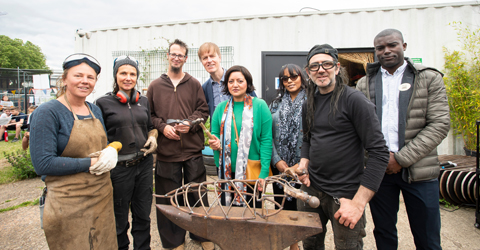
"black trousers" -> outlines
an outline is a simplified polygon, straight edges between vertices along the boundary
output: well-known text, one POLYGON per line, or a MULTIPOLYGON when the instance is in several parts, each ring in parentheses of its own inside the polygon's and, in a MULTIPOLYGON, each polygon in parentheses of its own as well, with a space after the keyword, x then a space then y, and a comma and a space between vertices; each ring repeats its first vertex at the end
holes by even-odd
MULTIPOLYGON (((202 156, 179 162, 169 162, 157 161, 156 165, 155 184, 155 192, 159 195, 163 195, 188 183, 193 182, 200 183, 206 181, 206 171, 202 156)), ((157 225, 163 248, 174 248, 184 243, 185 239, 186 231, 172 222, 167 218, 157 209, 157 225)), ((191 193, 189 196, 189 203, 193 206, 199 198, 197 193, 191 193)), ((156 198, 156 204, 165 204, 170 205, 170 199, 160 198, 156 198)), ((201 242, 209 241, 205 239, 190 233, 190 238, 201 242)), ((208 206, 208 197, 204 195, 203 202, 208 206)))
MULTIPOLYGON (((375 227, 374 232, 376 243, 378 249, 398 249, 397 222, 397 215, 399 208, 399 196, 401 191, 404 201, 409 222, 415 245, 417 249, 441 249, 441 220, 439 206, 439 184, 437 179, 426 181, 408 183, 403 180, 401 173, 396 174, 385 175, 378 191, 369 203, 375 227)), ((401 171, 407 171, 405 168, 401 171)))
POLYGON ((150 249, 150 242, 151 238, 150 231, 150 226, 151 222, 150 217, 152 203, 153 183, 153 156, 149 155, 141 162, 133 166, 127 168, 124 163, 119 163, 111 172, 111 178, 113 187, 114 201, 114 208, 116 224, 117 240, 119 249, 128 249, 130 242, 128 238, 127 232, 130 226, 128 218, 130 208, 132 212, 132 228, 131 232, 134 242, 134 249, 150 249))

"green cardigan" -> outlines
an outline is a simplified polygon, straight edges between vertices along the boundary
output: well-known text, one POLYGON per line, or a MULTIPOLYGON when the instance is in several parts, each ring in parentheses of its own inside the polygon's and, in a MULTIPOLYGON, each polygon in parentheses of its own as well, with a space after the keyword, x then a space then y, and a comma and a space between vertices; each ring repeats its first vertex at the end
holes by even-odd
MULTIPOLYGON (((269 108, 264 100, 254 97, 252 102, 253 106, 253 132, 248 159, 253 160, 261 160, 262 169, 259 178, 264 178, 268 177, 272 152, 272 117, 269 108)), ((220 138, 220 129, 221 121, 225 107, 228 101, 221 102, 215 109, 211 122, 211 132, 218 138, 220 138)), ((234 106, 233 109, 236 121, 238 133, 240 133, 242 124, 243 102, 234 102, 234 106)), ((235 172, 238 146, 235 141, 235 129, 232 121, 231 135, 232 141, 232 151, 231 155, 232 167, 232 172, 235 172)), ((219 151, 214 151, 214 157, 217 168, 219 167, 219 151)))

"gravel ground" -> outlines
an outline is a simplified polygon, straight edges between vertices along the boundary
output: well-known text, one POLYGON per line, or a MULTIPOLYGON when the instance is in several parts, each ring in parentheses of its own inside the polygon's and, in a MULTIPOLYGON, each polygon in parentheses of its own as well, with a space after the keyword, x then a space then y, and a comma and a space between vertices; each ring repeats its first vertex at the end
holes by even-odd
MULTIPOLYGON (((39 214, 39 206, 32 206, 24 207, 11 211, 0 213, 0 249, 48 249, 43 231, 40 227, 39 214)), ((442 227, 442 247, 445 249, 480 249, 480 229, 476 229, 473 225, 475 221, 475 208, 464 207, 452 212, 441 209, 442 227)), ((36 178, 8 184, 0 185, 0 208, 10 207, 26 201, 32 201, 38 198, 44 185, 40 178, 36 178)), ((399 212, 399 221, 397 226, 399 230, 399 249, 415 249, 413 239, 408 224, 408 220, 403 202, 402 200, 399 212)), ((367 207, 367 236, 364 240, 364 249, 376 249, 372 231, 373 225, 368 206, 367 207)), ((155 208, 152 204, 152 225, 151 229, 152 239, 151 245, 152 249, 162 249, 157 229, 155 208)), ((332 230, 328 225, 326 243, 327 249, 334 249, 332 230)), ((196 242, 190 240, 187 235, 187 240, 186 249, 191 250, 200 250, 201 246, 196 242)), ((212 181, 214 176, 209 176, 207 180, 212 181)))

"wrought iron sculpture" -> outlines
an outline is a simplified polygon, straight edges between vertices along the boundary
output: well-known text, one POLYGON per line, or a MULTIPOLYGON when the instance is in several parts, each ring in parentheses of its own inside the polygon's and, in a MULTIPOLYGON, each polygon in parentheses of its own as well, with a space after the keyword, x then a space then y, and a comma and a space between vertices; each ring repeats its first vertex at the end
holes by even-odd
POLYGON ((157 197, 170 199, 171 205, 156 205, 159 210, 180 227, 197 235, 210 240, 225 250, 232 249, 283 249, 294 243, 323 231, 319 216, 315 213, 282 210, 286 197, 293 197, 301 200, 313 207, 318 207, 320 203, 317 197, 313 197, 302 191, 294 188, 291 184, 297 180, 288 181, 285 174, 267 177, 263 185, 263 191, 270 184, 279 183, 284 189, 286 195, 259 194, 257 187, 261 183, 257 180, 221 180, 199 183, 189 183, 164 195, 153 195, 157 197), (229 206, 221 206, 221 194, 229 194, 234 196, 233 200, 238 197, 243 201, 244 206, 234 206, 232 202, 229 206), (243 183, 255 191, 251 193, 240 191, 236 186, 238 182, 243 183), (204 205, 203 198, 210 193, 214 196, 213 202, 204 205), (194 204, 190 203, 188 194, 195 194, 198 198, 194 204), (248 204, 252 201, 261 201, 262 207, 257 209, 254 202, 252 207, 248 204), (283 197, 281 204, 275 201, 274 197, 283 197), (232 189, 222 188, 227 182, 232 189), (254 181, 254 186, 248 183, 254 181))

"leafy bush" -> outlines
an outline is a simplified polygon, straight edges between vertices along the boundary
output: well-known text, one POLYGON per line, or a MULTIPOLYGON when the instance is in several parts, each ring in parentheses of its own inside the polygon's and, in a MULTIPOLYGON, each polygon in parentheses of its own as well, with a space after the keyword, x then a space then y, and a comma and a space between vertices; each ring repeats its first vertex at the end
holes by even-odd
POLYGON ((27 151, 21 150, 17 150, 17 151, 9 153, 4 151, 4 155, 8 162, 11 164, 13 171, 14 176, 18 179, 21 180, 23 179, 34 178, 38 176, 35 171, 32 164, 31 160, 30 153, 27 149, 27 151))
POLYGON ((461 47, 463 51, 449 50, 444 47, 445 69, 446 76, 444 78, 450 109, 451 123, 456 135, 461 135, 466 148, 471 150, 475 150, 476 136, 476 128, 475 124, 476 120, 480 119, 480 29, 473 29, 464 26, 459 22, 454 22, 451 24, 457 32, 458 39, 461 43, 461 47))

